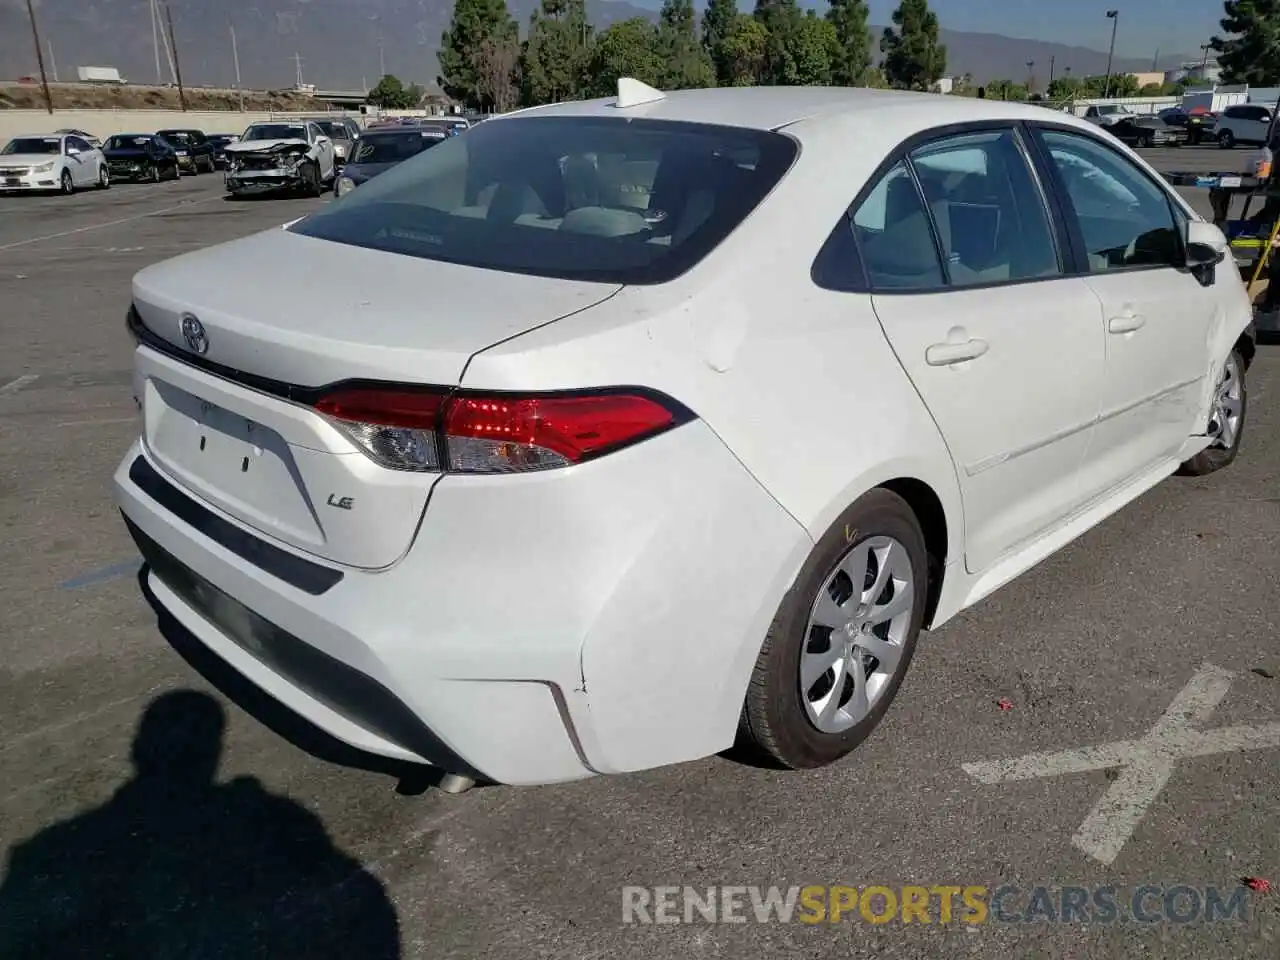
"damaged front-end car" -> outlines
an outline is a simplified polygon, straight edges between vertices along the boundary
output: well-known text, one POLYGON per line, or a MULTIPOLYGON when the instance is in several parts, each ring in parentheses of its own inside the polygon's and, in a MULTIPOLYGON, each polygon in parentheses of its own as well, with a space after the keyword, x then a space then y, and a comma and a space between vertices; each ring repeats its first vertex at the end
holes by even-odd
POLYGON ((268 143, 245 141, 226 145, 225 151, 227 166, 225 181, 228 192, 233 195, 242 195, 285 191, 299 193, 305 196, 318 196, 322 188, 320 165, 309 142, 300 140, 268 143))

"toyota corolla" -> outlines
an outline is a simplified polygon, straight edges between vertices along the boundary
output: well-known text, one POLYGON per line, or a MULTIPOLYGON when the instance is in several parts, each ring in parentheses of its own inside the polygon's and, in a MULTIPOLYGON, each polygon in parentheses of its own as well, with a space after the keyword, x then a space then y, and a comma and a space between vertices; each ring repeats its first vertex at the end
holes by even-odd
POLYGON ((526 785, 638 770, 711 755, 741 740, 793 769, 824 765, 847 755, 881 721, 906 673, 921 630, 934 630, 1176 472, 1208 475, 1235 459, 1245 424, 1251 309, 1222 237, 1133 152, 1085 120, 1004 102, 839 88, 657 90, 623 79, 617 98, 552 105, 495 118, 410 159, 301 221, 151 266, 134 277, 129 321, 144 428, 116 473, 116 498, 148 564, 147 591, 198 640, 269 694, 341 740, 376 754, 435 765, 460 777, 526 785))

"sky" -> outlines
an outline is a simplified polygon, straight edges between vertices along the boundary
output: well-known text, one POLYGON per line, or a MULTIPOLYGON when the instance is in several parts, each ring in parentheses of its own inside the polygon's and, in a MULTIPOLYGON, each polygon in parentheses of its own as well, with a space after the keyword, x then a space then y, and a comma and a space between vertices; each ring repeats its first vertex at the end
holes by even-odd
MULTIPOLYGON (((1106 50, 1110 44, 1112 22, 1104 16, 1108 9, 1120 10, 1116 44, 1118 55, 1149 58, 1157 52, 1198 54, 1200 45, 1215 33, 1221 33, 1219 25, 1223 10, 1221 0, 931 0, 930 4, 945 29, 1002 34, 1106 50)), ((888 23, 897 0, 870 0, 872 22, 888 23)))

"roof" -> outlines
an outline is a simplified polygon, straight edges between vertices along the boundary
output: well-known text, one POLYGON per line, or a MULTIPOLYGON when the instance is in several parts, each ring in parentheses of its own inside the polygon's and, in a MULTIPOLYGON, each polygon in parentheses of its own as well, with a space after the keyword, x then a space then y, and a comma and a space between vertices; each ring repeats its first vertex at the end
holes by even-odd
POLYGON ((1044 106, 926 93, 843 87, 728 87, 667 91, 664 98, 619 110, 615 105, 617 97, 559 103, 518 111, 502 116, 619 116, 719 124, 771 131, 802 120, 878 114, 892 109, 899 117, 905 110, 918 115, 921 124, 935 125, 985 119, 1043 119, 1047 111, 1044 106))

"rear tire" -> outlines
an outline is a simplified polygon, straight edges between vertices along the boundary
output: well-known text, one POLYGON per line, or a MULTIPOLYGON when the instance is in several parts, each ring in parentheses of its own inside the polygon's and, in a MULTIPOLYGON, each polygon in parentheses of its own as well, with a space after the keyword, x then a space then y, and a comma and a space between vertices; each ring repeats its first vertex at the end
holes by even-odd
POLYGON ((1231 130, 1223 130, 1218 137, 1218 141, 1220 149, 1230 149, 1234 148, 1236 142, 1235 137, 1231 130))
POLYGON ((888 709, 909 666, 924 616, 928 585, 928 558, 924 536, 917 518, 905 500, 890 491, 877 488, 850 506, 816 545, 778 611, 762 646, 746 695, 740 722, 740 739, 743 745, 789 769, 824 767, 850 753, 875 729, 888 709), (846 626, 825 627, 847 616, 851 619, 846 626), (853 581, 864 570, 862 584, 853 581))
POLYGON ((1216 438, 1211 445, 1182 464, 1177 472, 1184 476, 1205 476, 1229 466, 1237 457, 1245 426, 1247 411, 1247 391, 1245 361, 1238 349, 1233 348, 1226 361, 1214 390, 1208 430, 1216 438))
POLYGON ((105 164, 100 167, 97 188, 101 190, 109 189, 110 185, 110 176, 109 169, 105 164))

